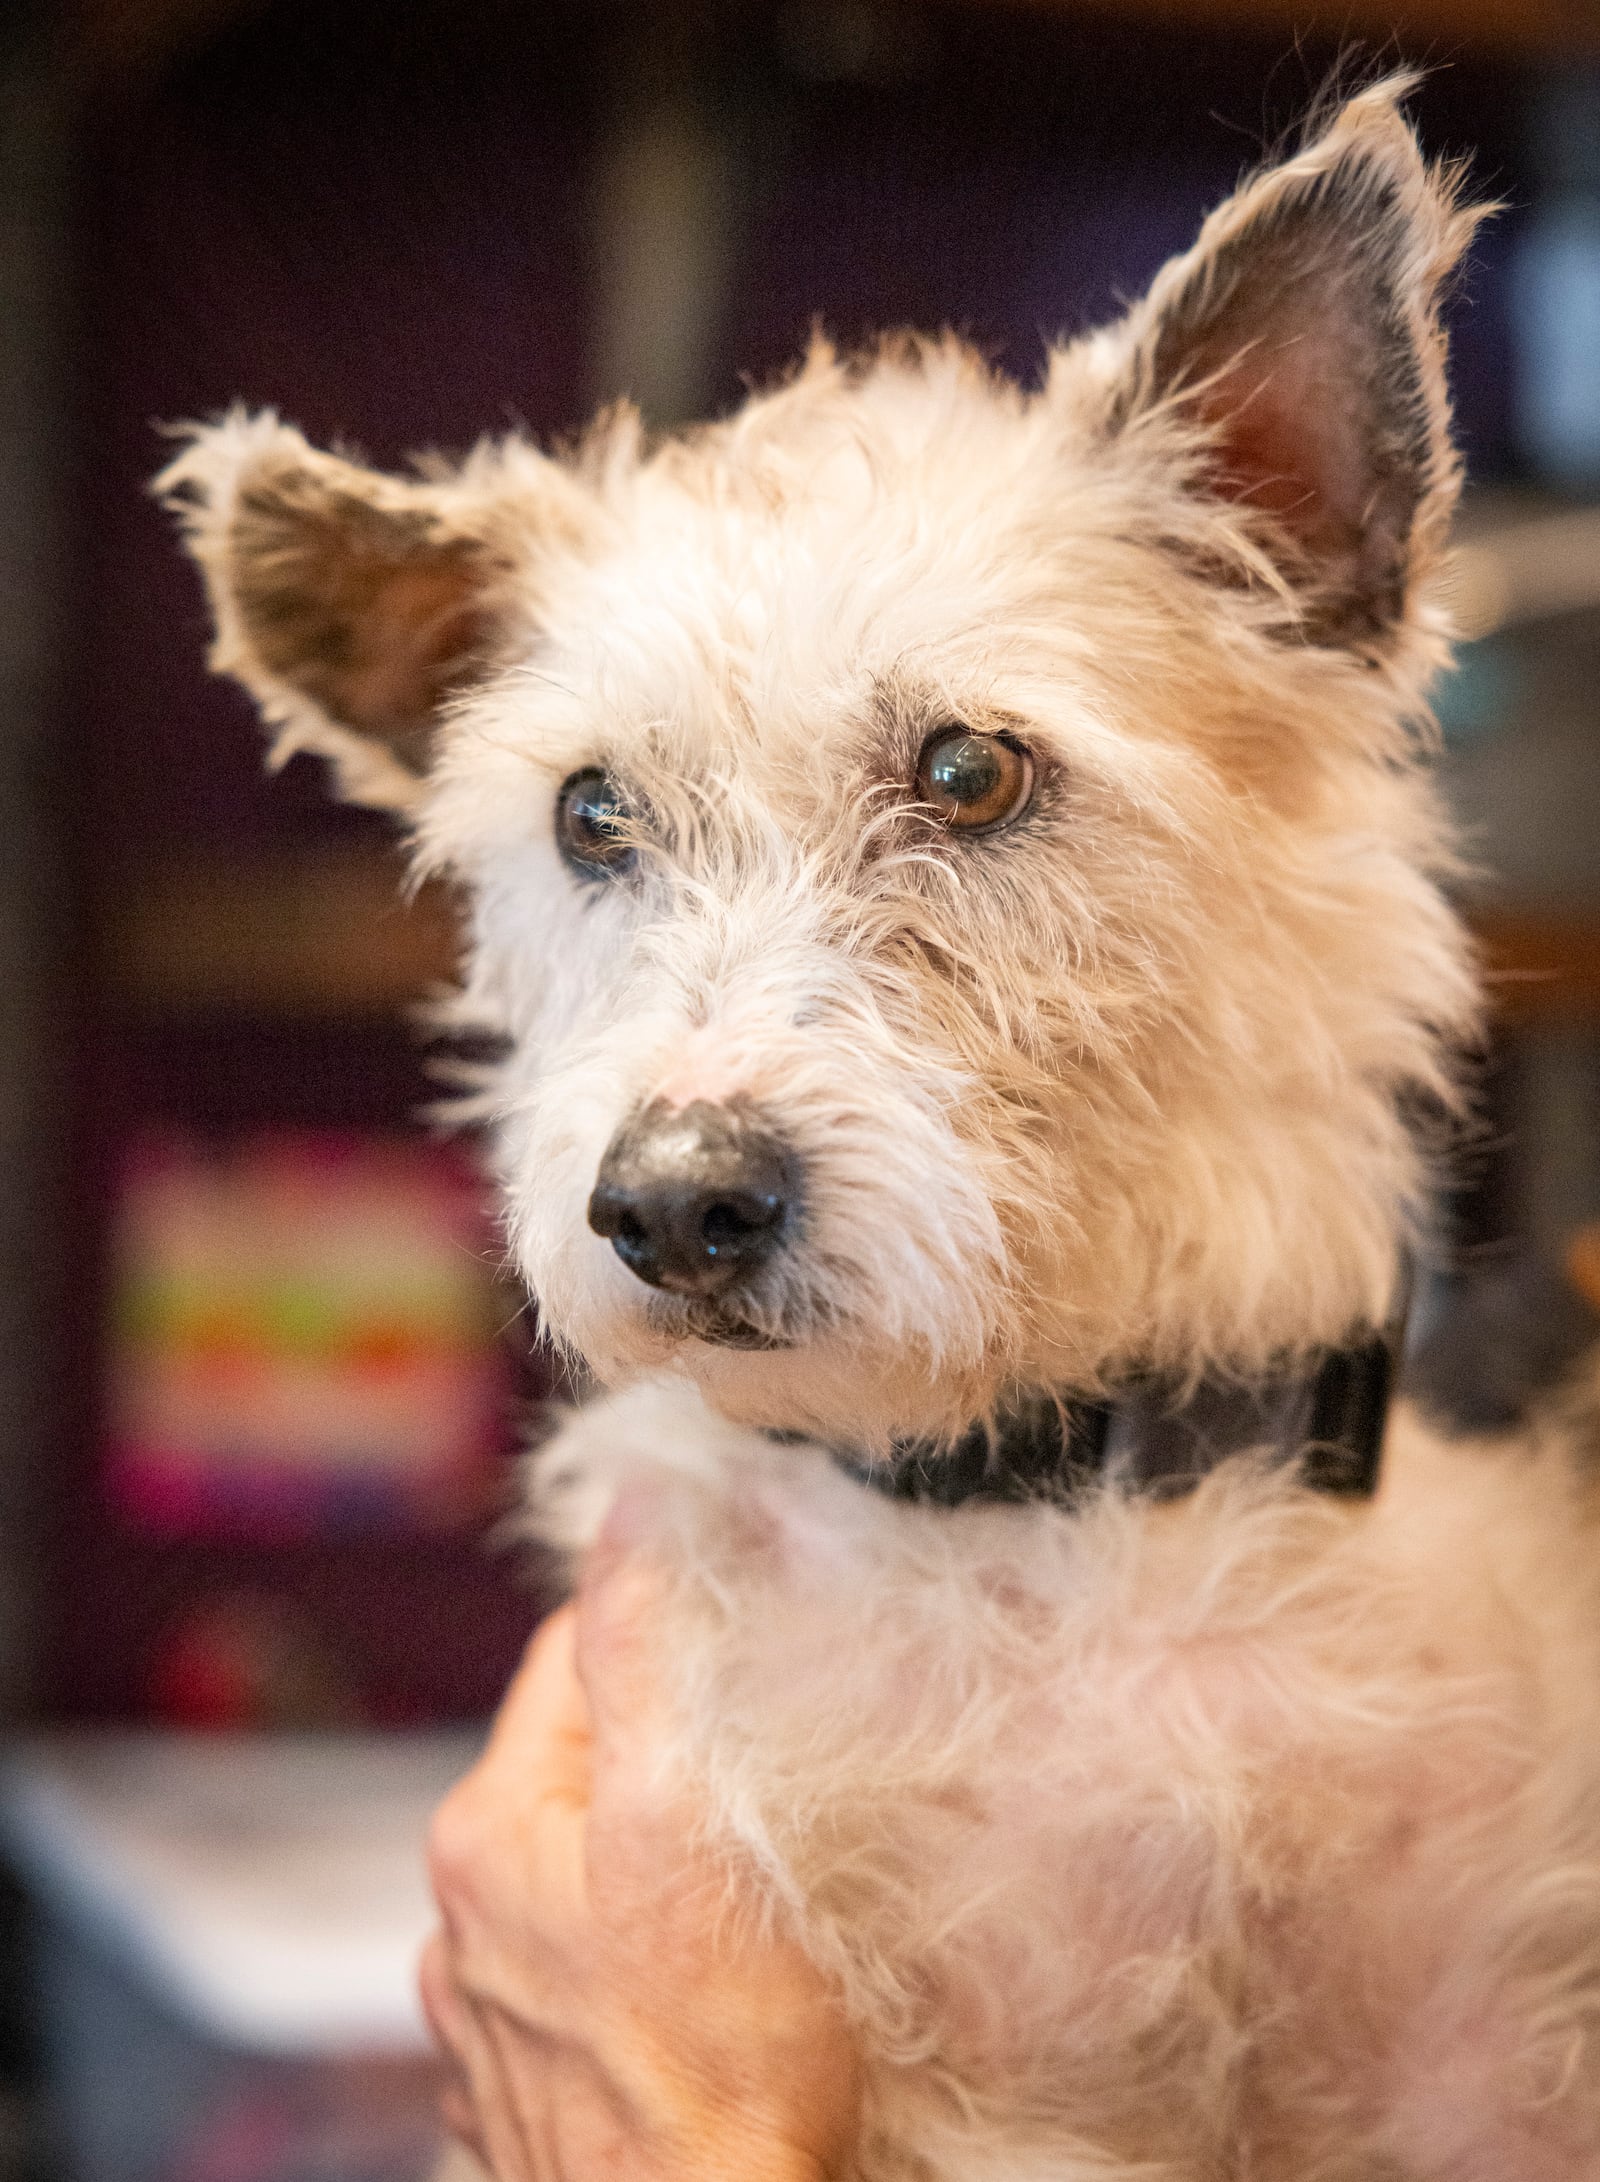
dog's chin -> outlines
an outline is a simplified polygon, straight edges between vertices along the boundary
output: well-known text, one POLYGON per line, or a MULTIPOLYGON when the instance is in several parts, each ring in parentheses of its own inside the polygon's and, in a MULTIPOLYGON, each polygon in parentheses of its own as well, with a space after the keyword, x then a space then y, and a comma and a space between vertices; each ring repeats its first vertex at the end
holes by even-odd
POLYGON ((663 1293, 652 1298, 646 1312, 652 1333, 678 1346, 694 1342, 717 1348, 770 1352, 792 1348, 795 1340, 778 1331, 763 1327, 740 1315, 736 1308, 707 1299, 663 1293))

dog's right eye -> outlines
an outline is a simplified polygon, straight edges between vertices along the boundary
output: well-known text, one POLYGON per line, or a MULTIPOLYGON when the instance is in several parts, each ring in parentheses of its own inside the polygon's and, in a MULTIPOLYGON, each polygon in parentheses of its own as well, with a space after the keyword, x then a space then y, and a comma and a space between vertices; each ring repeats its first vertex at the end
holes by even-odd
POLYGON ((920 797, 943 824, 967 832, 991 832, 1009 824, 1025 810, 1033 790, 1034 764, 1029 751, 1008 734, 979 734, 955 724, 938 732, 923 746, 916 779, 920 797))
POLYGON ((636 851, 626 829, 627 805, 617 782, 600 767, 588 767, 571 774, 559 790, 557 806, 557 837, 564 857, 576 869, 590 877, 616 877, 633 866, 636 851))

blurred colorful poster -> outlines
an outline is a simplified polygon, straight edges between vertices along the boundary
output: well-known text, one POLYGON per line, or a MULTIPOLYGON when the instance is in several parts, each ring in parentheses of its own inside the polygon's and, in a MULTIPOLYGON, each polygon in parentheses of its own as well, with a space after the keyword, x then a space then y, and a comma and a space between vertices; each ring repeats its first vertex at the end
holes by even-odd
POLYGON ((455 1524, 482 1510, 493 1491, 512 1402, 511 1366, 497 1331, 513 1307, 492 1272, 499 1255, 484 1209, 484 1186, 463 1155, 427 1140, 355 1134, 264 1131, 218 1146, 176 1135, 141 1141, 126 1164, 113 1225, 108 1388, 109 1486, 116 1504, 139 1526, 167 1533, 302 1535, 455 1524))

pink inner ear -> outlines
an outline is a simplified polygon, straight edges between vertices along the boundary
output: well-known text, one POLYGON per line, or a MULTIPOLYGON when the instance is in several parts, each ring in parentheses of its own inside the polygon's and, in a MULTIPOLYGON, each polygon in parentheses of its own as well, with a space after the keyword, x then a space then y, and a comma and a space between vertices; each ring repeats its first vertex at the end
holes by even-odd
POLYGON ((1165 270, 1130 319, 1132 368, 1113 395, 1114 426, 1154 406, 1204 425, 1211 458, 1194 484, 1259 519, 1259 546, 1281 572, 1294 639, 1355 649, 1363 657, 1405 623, 1413 569, 1438 550, 1440 523, 1454 490, 1437 308, 1437 282, 1466 239, 1472 217, 1454 213, 1451 182, 1427 171, 1386 86, 1361 95, 1296 159, 1251 181, 1208 220, 1194 249, 1165 270))
POLYGON ((395 739, 427 725, 451 682, 482 642, 485 634, 473 568, 459 558, 444 557, 396 567, 373 586, 366 618, 353 627, 337 678, 339 714, 366 732, 395 739))
POLYGON ((1404 613, 1411 535, 1424 458, 1411 412, 1416 366, 1384 304, 1351 269, 1332 265, 1315 285, 1279 253, 1251 267, 1254 276, 1214 303, 1209 323, 1171 328, 1166 365, 1214 436, 1210 486, 1218 496, 1270 518, 1281 543, 1284 572, 1303 598, 1303 632, 1317 641, 1345 641, 1392 626, 1404 613))
POLYGON ((1216 436, 1217 455, 1212 487, 1225 499, 1253 507, 1275 518, 1314 567, 1335 578, 1355 574, 1351 556, 1359 557, 1375 481, 1366 436, 1364 377, 1346 342, 1322 329, 1307 329, 1284 338, 1258 342, 1207 382, 1198 403, 1216 436))

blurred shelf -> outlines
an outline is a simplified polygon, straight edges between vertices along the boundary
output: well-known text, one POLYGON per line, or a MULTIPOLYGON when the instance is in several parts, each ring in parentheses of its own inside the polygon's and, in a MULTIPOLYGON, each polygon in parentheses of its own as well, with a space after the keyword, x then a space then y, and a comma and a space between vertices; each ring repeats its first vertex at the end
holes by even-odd
POLYGON ((1514 1029, 1600 1026, 1600 909, 1591 914, 1487 906, 1473 910, 1471 920, 1481 948, 1497 1022, 1514 1029))
POLYGON ((456 911, 447 889, 430 885, 408 900, 404 893, 404 866, 398 854, 343 846, 270 857, 172 860, 132 875, 101 903, 100 940, 107 990, 116 1005, 140 1016, 186 1016, 223 1013, 273 1017, 388 1017, 455 977, 459 940, 456 911))

